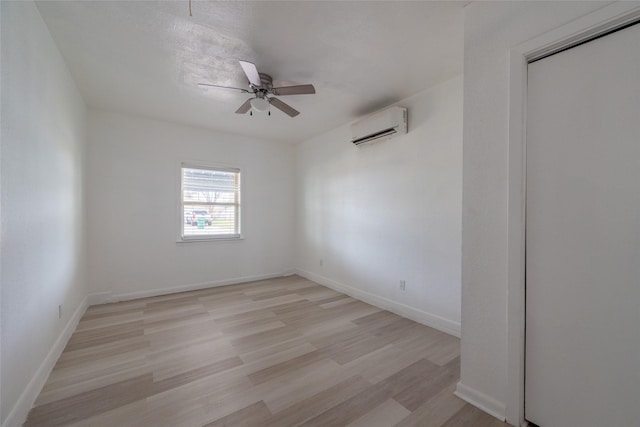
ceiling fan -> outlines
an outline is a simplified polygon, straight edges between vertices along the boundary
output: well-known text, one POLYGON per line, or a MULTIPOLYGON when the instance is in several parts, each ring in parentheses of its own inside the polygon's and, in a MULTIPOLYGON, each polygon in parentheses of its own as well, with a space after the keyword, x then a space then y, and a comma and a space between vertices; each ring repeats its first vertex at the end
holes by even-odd
POLYGON ((273 88, 273 80, 271 76, 267 74, 258 72, 257 68, 253 63, 245 61, 239 61, 242 68, 248 79, 249 85, 249 89, 201 83, 197 85, 204 88, 212 87, 236 90, 246 93, 251 93, 255 96, 247 100, 234 112, 238 114, 244 114, 252 109, 262 112, 268 111, 271 104, 291 117, 297 116, 300 113, 292 107, 275 97, 274 95, 280 96, 291 95, 316 94, 313 84, 308 84, 273 88))

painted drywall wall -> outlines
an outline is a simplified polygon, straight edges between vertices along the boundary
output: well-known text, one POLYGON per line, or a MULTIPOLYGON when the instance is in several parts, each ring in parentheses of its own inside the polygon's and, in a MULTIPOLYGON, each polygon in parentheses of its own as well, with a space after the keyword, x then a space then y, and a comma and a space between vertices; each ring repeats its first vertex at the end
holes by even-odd
POLYGON ((88 210, 89 272, 91 292, 100 295, 91 302, 146 296, 174 291, 249 280, 286 273, 292 270, 293 244, 293 147, 289 145, 219 133, 152 120, 99 111, 89 111, 88 183, 88 210), (242 175, 243 240, 200 243, 178 243, 182 216, 179 211, 180 185, 180 165, 185 161, 240 167, 242 175))
POLYGON ((296 256, 296 265, 300 274, 396 312, 455 334, 460 332, 460 269, 462 133, 462 77, 457 77, 398 103, 409 110, 409 133, 391 140, 357 147, 350 142, 350 125, 345 125, 296 146, 296 256), (406 290, 400 291, 399 280, 405 280, 406 290))
POLYGON ((86 295, 83 178, 84 150, 86 142, 86 106, 33 2, 1 2, 1 133, 1 231, 2 235, 0 271, 1 291, 1 347, 2 375, 0 393, 2 425, 19 425, 58 356, 52 353, 75 313, 83 307, 86 295), (62 305, 62 318, 59 319, 58 305, 62 305))
POLYGON ((606 2, 474 2, 465 8, 464 89, 464 120, 462 232, 462 308, 461 387, 467 396, 472 396, 476 403, 499 417, 504 417, 507 399, 507 290, 508 173, 508 146, 509 94, 508 57, 510 48, 604 6, 606 2))

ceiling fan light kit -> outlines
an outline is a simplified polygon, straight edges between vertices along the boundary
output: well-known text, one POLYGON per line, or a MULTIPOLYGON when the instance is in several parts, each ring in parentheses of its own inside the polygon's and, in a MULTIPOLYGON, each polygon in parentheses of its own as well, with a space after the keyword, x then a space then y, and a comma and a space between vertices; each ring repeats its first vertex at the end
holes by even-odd
POLYGON ((249 86, 249 90, 245 89, 204 83, 199 84, 200 87, 213 88, 220 88, 240 91, 243 93, 253 93, 254 97, 247 100, 234 112, 237 114, 245 114, 251 110, 250 116, 254 110, 258 112, 264 112, 269 111, 270 116, 269 106, 272 105, 291 117, 297 116, 300 113, 292 107, 275 97, 274 95, 281 96, 292 95, 315 94, 315 87, 310 84, 273 88, 273 78, 267 74, 258 72, 257 68, 253 63, 245 61, 239 61, 242 68, 248 80, 249 86))
POLYGON ((250 99, 250 101, 251 107, 256 111, 260 112, 264 112, 268 111, 270 104, 265 98, 261 98, 258 97, 250 99))

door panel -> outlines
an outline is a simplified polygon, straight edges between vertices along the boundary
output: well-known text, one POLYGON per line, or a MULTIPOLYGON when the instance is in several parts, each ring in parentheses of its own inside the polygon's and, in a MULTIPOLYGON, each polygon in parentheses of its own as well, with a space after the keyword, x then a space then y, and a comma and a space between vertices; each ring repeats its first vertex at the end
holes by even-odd
POLYGON ((542 427, 640 426, 640 25, 636 25, 536 62, 529 65, 527 115, 526 296, 526 354, 525 417, 542 427))

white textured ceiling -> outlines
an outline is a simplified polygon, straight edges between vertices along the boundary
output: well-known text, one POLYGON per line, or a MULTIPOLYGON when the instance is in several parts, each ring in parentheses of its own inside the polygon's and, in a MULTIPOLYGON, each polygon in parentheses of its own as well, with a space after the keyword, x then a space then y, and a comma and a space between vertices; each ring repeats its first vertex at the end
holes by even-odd
POLYGON ((439 83, 462 72, 463 37, 462 9, 465 3, 452 1, 440 2, 359 1, 353 2, 271 2, 192 2, 192 18, 186 1, 38 1, 38 7, 87 102, 91 107, 134 114, 238 134, 295 143, 326 131, 439 83), (233 113, 250 95, 224 89, 204 91, 196 86, 198 82, 244 87, 248 84, 237 60, 253 61, 260 71, 272 75, 276 86, 312 83, 318 94, 279 97, 302 113, 293 119, 272 108, 272 115, 239 115, 233 113))

